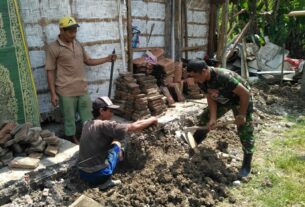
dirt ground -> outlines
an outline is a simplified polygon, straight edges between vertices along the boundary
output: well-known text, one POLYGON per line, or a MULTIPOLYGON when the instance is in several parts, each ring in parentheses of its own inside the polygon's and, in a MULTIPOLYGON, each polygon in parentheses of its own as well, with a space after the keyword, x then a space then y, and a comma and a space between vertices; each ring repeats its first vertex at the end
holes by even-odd
MULTIPOLYGON (((230 193, 229 188, 238 178, 238 170, 241 166, 242 156, 241 146, 234 125, 212 131, 199 147, 200 153, 190 157, 188 146, 180 139, 176 139, 174 131, 159 129, 150 129, 144 133, 134 134, 129 140, 126 152, 127 161, 122 162, 113 179, 120 179, 124 184, 101 192, 98 187, 90 187, 79 179, 76 167, 70 169, 66 175, 50 180, 46 180, 43 185, 31 190, 28 195, 16 195, 9 206, 68 206, 77 199, 80 195, 84 194, 105 206, 131 206, 135 207, 154 206, 216 206, 227 197, 232 204, 236 202, 235 196, 230 193), (45 189, 50 190, 47 194, 45 189)), ((278 121, 282 116, 291 115, 298 116, 304 114, 304 101, 299 94, 300 86, 296 84, 286 83, 282 86, 274 84, 270 85, 262 82, 254 84, 253 91, 255 109, 254 118, 256 136, 272 127, 278 125, 278 121)), ((190 123, 197 121, 190 118, 190 123)), ((246 178, 241 182, 247 182, 246 178)), ((252 174, 256 173, 254 168, 252 174)), ((231 118, 231 113, 227 117, 231 118)))

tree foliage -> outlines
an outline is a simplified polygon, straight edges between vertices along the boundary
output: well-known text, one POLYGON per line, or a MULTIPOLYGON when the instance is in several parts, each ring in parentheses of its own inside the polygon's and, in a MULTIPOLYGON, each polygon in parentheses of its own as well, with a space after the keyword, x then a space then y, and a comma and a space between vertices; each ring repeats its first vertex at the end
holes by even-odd
POLYGON ((233 34, 231 38, 242 30, 243 26, 248 22, 250 18, 254 18, 254 22, 250 31, 249 30, 249 34, 258 34, 261 36, 268 36, 271 42, 281 46, 284 44, 287 49, 290 50, 290 55, 295 58, 305 58, 305 16, 291 17, 288 16, 288 12, 295 11, 305 10, 305 0, 239 0, 234 4, 230 4, 230 13, 233 14, 243 9, 247 10, 231 21, 237 21, 238 25, 233 34))

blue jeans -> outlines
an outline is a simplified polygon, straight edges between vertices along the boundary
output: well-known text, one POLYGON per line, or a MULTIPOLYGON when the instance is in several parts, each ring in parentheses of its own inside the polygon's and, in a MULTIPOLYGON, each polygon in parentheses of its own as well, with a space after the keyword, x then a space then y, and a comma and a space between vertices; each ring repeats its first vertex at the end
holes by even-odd
POLYGON ((88 173, 83 171, 84 170, 79 170, 80 174, 80 178, 92 185, 98 185, 102 184, 112 177, 111 176, 113 173, 116 167, 119 157, 120 148, 118 145, 114 144, 113 144, 111 149, 108 150, 108 154, 106 159, 108 163, 108 166, 97 171, 92 173, 88 173))

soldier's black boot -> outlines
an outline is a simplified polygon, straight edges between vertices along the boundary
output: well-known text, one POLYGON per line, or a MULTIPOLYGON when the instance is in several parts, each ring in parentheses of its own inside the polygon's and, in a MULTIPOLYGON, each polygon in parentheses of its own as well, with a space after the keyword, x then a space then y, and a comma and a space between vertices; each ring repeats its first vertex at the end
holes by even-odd
POLYGON ((244 156, 242 166, 240 170, 239 176, 242 177, 246 177, 250 174, 251 170, 252 155, 254 154, 245 154, 244 152, 244 156))
POLYGON ((199 129, 197 130, 196 130, 193 136, 197 144, 197 145, 201 143, 206 137, 208 132, 207 130, 199 129))

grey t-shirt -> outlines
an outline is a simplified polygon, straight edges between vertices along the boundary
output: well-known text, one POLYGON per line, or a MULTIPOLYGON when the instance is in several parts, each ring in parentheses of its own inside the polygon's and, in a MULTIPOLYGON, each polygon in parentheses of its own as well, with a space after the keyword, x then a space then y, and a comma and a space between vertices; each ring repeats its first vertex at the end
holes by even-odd
POLYGON ((127 133, 127 124, 120 124, 114 121, 102 120, 96 119, 98 120, 92 120, 85 122, 83 127, 82 134, 80 141, 80 145, 78 167, 82 170, 89 173, 95 172, 99 170, 108 166, 108 164, 106 160, 107 152, 110 148, 111 143, 115 137, 116 140, 123 140, 127 133))

